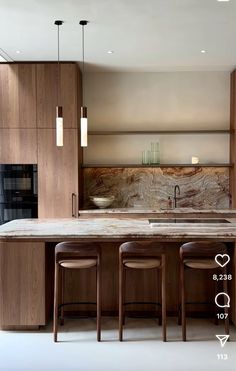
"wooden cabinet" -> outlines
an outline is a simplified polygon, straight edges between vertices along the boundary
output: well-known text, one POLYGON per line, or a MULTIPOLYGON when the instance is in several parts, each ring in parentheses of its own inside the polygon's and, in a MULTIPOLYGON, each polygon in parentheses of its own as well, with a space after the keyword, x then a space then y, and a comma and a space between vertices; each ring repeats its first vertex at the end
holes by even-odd
POLYGON ((60 64, 60 102, 63 107, 64 129, 64 147, 56 147, 55 133, 57 96, 57 77, 58 67, 57 63, 18 63, 0 64, 0 164, 25 164, 29 163, 38 164, 39 194, 39 217, 69 217, 78 215, 78 169, 82 160, 82 151, 78 144, 78 125, 81 102, 81 74, 76 63, 69 62, 60 64))
POLYGON ((39 210, 38 214, 40 218, 49 217, 70 217, 78 215, 78 146, 77 129, 64 129, 64 147, 56 147, 56 134, 55 129, 38 129, 38 161, 39 183, 38 189, 39 203, 39 210))
POLYGON ((11 328, 19 326, 23 327, 45 325, 46 321, 45 314, 45 248, 44 243, 40 242, 0 242, 0 328, 11 328))
MULTIPOLYGON (((230 129, 231 133, 230 140, 230 162, 231 162, 235 165, 236 161, 235 162, 236 150, 236 132, 235 134, 236 128, 236 70, 232 72, 231 77, 231 95, 230 116, 230 129)), ((236 171, 235 166, 230 170, 230 192, 232 196, 232 207, 235 208, 236 206, 236 171)))
MULTIPOLYGON (((58 66, 54 63, 37 64, 37 124, 38 128, 55 128, 56 107, 58 105, 57 98, 58 66)), ((59 105, 62 105, 63 109, 63 123, 65 128, 77 128, 78 120, 78 105, 80 98, 78 95, 78 84, 80 84, 80 76, 77 65, 74 63, 62 63, 60 66, 60 75, 59 98, 59 105)))
POLYGON ((36 68, 35 64, 26 64, 0 64, 0 128, 36 128, 36 68))
POLYGON ((6 129, 0 128, 0 163, 5 164, 28 164, 30 163, 37 164, 37 129, 6 129))
POLYGON ((38 149, 39 199, 39 208, 38 213, 39 217, 67 217, 78 216, 78 190, 79 168, 82 161, 82 151, 78 144, 78 113, 81 102, 81 95, 80 82, 81 76, 78 67, 75 63, 64 63, 60 65, 61 75, 61 86, 60 91, 61 97, 60 101, 63 107, 64 143, 63 147, 56 147, 55 119, 56 117, 57 93, 57 64, 53 63, 37 64, 37 115, 38 137, 38 149))

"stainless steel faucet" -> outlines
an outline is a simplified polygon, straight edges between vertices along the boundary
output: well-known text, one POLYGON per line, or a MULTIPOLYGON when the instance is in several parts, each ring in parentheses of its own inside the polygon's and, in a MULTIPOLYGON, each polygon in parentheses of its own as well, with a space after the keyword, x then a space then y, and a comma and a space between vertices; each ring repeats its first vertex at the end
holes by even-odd
POLYGON ((178 207, 177 206, 177 191, 179 196, 180 194, 180 189, 179 185, 175 185, 174 190, 174 208, 178 207))

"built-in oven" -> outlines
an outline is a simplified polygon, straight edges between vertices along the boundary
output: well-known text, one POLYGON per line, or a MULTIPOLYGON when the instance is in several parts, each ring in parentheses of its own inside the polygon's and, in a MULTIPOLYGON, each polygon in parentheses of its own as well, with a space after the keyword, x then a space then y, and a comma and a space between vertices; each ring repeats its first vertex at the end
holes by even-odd
POLYGON ((37 218, 38 214, 38 193, 37 186, 38 182, 37 169, 37 165, 33 164, 21 165, 20 164, 14 165, 2 165, 0 167, 0 225, 14 219, 29 218, 37 218))

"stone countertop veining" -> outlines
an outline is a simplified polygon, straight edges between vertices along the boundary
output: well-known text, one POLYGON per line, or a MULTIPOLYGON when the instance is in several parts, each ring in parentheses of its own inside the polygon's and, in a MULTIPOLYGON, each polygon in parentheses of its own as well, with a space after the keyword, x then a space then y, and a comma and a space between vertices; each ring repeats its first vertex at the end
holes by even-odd
POLYGON ((79 214, 134 214, 231 214, 236 216, 236 209, 204 209, 184 208, 162 209, 140 208, 107 208, 103 209, 89 209, 79 210, 79 214))
POLYGON ((154 227, 150 226, 147 218, 134 220, 130 218, 121 219, 115 218, 103 218, 77 219, 73 218, 71 219, 20 219, 12 221, 0 226, 0 240, 14 240, 27 239, 53 241, 68 239, 100 240, 119 240, 131 238, 143 238, 147 239, 151 238, 174 241, 192 239, 220 239, 226 241, 232 241, 236 240, 236 219, 231 219, 231 223, 193 223, 170 224, 172 223, 159 224, 154 227))

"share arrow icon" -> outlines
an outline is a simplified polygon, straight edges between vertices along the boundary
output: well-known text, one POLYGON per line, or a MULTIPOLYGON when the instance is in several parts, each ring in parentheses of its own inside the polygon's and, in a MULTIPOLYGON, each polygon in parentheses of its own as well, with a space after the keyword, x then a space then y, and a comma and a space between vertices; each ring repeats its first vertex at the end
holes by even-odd
POLYGON ((230 336, 231 335, 216 335, 217 339, 220 341, 221 345, 221 347, 224 347, 226 343, 230 336))

